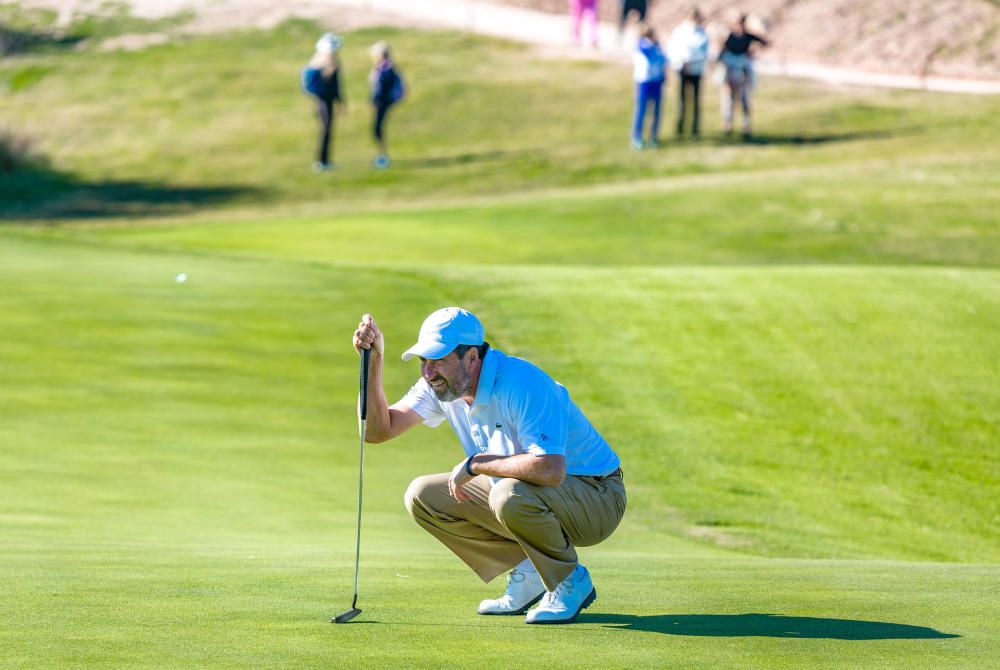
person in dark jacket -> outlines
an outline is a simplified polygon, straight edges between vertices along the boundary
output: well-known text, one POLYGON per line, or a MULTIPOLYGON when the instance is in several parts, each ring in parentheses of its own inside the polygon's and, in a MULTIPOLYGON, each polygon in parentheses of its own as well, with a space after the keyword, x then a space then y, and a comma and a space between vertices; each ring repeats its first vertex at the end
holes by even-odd
POLYGON ((369 78, 374 117, 373 122, 373 133, 378 149, 378 153, 374 161, 375 168, 386 169, 390 164, 385 133, 385 125, 388 113, 392 106, 403 98, 403 83, 401 77, 392 62, 388 44, 382 40, 372 45, 370 53, 373 65, 369 78))
POLYGON ((746 30, 747 17, 744 13, 736 21, 720 52, 719 59, 725 67, 725 86, 722 92, 722 111, 724 132, 728 134, 733 131, 733 115, 736 99, 740 99, 743 115, 743 136, 748 139, 751 134, 751 95, 755 82, 753 67, 754 45, 759 44, 763 47, 769 46, 767 40, 746 30))
POLYGON ((618 26, 618 43, 621 45, 630 14, 635 14, 641 30, 642 24, 647 23, 647 15, 654 0, 621 0, 621 9, 618 26))
POLYGON ((306 88, 315 99, 320 126, 313 169, 318 173, 334 168, 330 155, 332 150, 335 110, 344 113, 346 104, 341 87, 340 78, 342 70, 338 55, 342 42, 340 37, 332 33, 326 33, 317 41, 314 55, 307 66, 303 76, 310 81, 306 88))

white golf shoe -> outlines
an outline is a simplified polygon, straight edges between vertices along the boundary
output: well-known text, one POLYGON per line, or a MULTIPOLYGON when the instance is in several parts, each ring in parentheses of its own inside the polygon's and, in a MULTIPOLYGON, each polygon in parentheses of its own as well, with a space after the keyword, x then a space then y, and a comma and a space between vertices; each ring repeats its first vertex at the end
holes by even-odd
POLYGON ((509 573, 507 587, 504 594, 499 599, 486 599, 481 602, 478 609, 478 614, 489 615, 513 615, 522 614, 542 598, 545 593, 545 587, 538 573, 533 570, 527 571, 515 568, 509 573))
POLYGON ((581 611, 596 600, 597 595, 588 571, 584 566, 578 564, 572 573, 551 592, 546 591, 538 607, 527 613, 526 624, 561 624, 574 622, 581 611))

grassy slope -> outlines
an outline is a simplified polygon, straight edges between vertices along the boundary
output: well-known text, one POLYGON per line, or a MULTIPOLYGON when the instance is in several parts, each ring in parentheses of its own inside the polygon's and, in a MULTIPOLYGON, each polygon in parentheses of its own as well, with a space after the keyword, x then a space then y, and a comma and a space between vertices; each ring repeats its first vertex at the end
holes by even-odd
POLYGON ((476 252, 458 262, 519 264, 632 265, 689 264, 913 264, 993 266, 1000 261, 1000 231, 993 213, 1000 208, 1000 189, 995 175, 971 170, 953 171, 946 180, 928 179, 917 194, 907 177, 894 176, 882 167, 839 178, 765 171, 744 176, 729 174, 652 181, 639 186, 613 186, 591 192, 562 189, 540 197, 486 198, 460 205, 436 205, 405 210, 321 215, 245 217, 225 214, 209 222, 213 234, 205 235, 200 225, 164 223, 153 228, 113 228, 96 234, 131 244, 229 252, 325 262, 388 265, 433 261, 442 251, 461 248, 465 240, 475 239, 476 252), (963 203, 955 202, 954 179, 969 196, 963 203))
MULTIPOLYGON (((13 475, 0 490, 0 576, 9 624, 0 628, 3 664, 17 666, 173 665, 327 667, 333 661, 373 667, 467 665, 470 635, 491 650, 531 653, 548 666, 975 667, 1000 652, 991 610, 998 559, 997 367, 996 160, 985 141, 995 130, 995 101, 879 92, 847 93, 768 81, 759 129, 765 134, 846 136, 829 142, 741 147, 705 143, 634 156, 620 142, 628 86, 608 66, 538 63, 518 48, 451 35, 396 35, 414 94, 399 116, 396 170, 369 173, 360 104, 345 121, 342 171, 327 180, 304 173, 311 119, 287 99, 300 44, 315 31, 296 24, 273 33, 207 39, 125 55, 50 53, 4 63, 0 72, 56 61, 61 67, 4 102, 12 118, 40 135, 69 179, 31 181, 45 198, 6 198, 5 211, 29 215, 82 209, 112 217, 125 182, 142 181, 141 211, 165 215, 171 188, 243 187, 229 209, 151 223, 97 218, 98 228, 0 229, 0 286, 0 357, 7 383, 0 387, 0 469, 13 475), (602 598, 576 629, 558 632, 475 618, 470 606, 496 589, 477 584, 401 513, 399 495, 414 473, 451 466, 456 451, 446 430, 418 432, 368 453, 363 604, 369 624, 330 630, 321 615, 349 604, 357 445, 351 413, 357 360, 341 347, 361 311, 375 311, 397 351, 426 312, 445 303, 466 304, 482 314, 495 345, 535 359, 565 383, 626 458, 632 507, 619 534, 584 556, 597 575, 602 598), (80 99, 56 107, 56 92, 71 78, 80 83, 80 99), (867 267, 881 264, 975 266, 968 268, 867 267), (979 565, 903 563, 899 559, 959 561, 979 565), (758 267, 831 263, 839 267, 758 267)), ((364 33, 349 37, 352 98, 361 99, 364 33)), ((397 363, 386 372, 390 396, 405 390, 415 370, 397 363)))
MULTIPOLYGON (((337 158, 343 169, 319 179, 308 171, 314 128, 310 103, 298 91, 296 77, 315 29, 297 22, 272 33, 248 33, 213 39, 190 39, 130 53, 28 53, 0 64, 0 81, 11 81, 27 68, 47 74, 4 100, 5 122, 32 136, 69 183, 55 190, 50 180, 5 181, 5 214, 35 216, 47 213, 171 213, 185 205, 170 196, 184 188, 189 201, 220 199, 249 207, 262 203, 298 206, 319 202, 323 212, 512 193, 682 175, 789 170, 768 181, 767 199, 735 191, 724 205, 746 207, 788 220, 787 205, 817 209, 813 226, 857 225, 858 220, 882 224, 888 209, 894 226, 921 231, 922 210, 899 194, 927 189, 935 210, 980 232, 996 200, 981 197, 996 187, 997 157, 989 148, 998 128, 997 100, 887 91, 844 92, 770 79, 762 86, 757 129, 764 143, 747 146, 716 141, 715 89, 706 90, 706 142, 675 145, 636 156, 626 144, 631 98, 627 69, 620 64, 559 62, 535 58, 521 46, 446 33, 418 34, 372 30, 349 35, 344 55, 350 111, 339 121, 337 158), (372 154, 365 94, 368 43, 388 33, 410 84, 410 98, 394 115, 390 130, 397 169, 383 174, 366 168, 372 154), (150 190, 137 208, 106 201, 127 194, 136 180, 150 190), (861 182, 877 196, 853 202, 848 193, 861 182), (816 179, 800 190, 796 177, 819 169, 816 179), (18 205, 14 194, 34 191, 40 197, 18 205), (69 100, 64 93, 70 82, 80 82, 69 100)), ((681 219, 706 212, 690 201, 672 212, 668 199, 627 212, 636 224, 654 225, 667 211, 681 219)), ((616 198, 593 211, 591 217, 608 219, 622 215, 616 198)), ((549 212, 545 221, 573 222, 578 212, 549 212)))

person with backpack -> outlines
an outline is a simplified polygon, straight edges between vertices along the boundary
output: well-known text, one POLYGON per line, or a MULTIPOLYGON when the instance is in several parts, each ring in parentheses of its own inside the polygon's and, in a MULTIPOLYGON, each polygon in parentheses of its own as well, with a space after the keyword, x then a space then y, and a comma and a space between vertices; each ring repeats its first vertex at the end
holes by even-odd
POLYGON ((338 55, 343 40, 333 33, 327 33, 320 37, 315 46, 315 53, 301 74, 303 90, 315 98, 320 126, 313 171, 322 172, 335 167, 330 158, 330 153, 333 136, 335 106, 342 114, 346 104, 340 85, 341 66, 338 55))
POLYGON ((633 122, 631 145, 633 149, 640 150, 645 147, 656 148, 659 144, 659 129, 662 92, 666 79, 667 59, 657 40, 655 30, 650 25, 642 25, 639 42, 633 56, 633 73, 636 86, 636 104, 633 122), (653 108, 648 144, 643 142, 643 133, 647 109, 651 104, 653 108))
POLYGON ((373 65, 369 79, 374 116, 373 133, 378 149, 378 153, 374 161, 374 166, 379 169, 387 168, 390 163, 385 134, 385 124, 389 110, 405 96, 405 90, 402 78, 392 62, 388 44, 382 40, 372 45, 370 53, 373 65))

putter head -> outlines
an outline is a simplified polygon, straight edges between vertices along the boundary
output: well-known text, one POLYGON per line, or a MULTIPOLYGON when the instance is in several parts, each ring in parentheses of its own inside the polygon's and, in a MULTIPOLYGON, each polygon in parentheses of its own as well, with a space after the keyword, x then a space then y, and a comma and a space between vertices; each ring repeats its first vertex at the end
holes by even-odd
POLYGON ((341 624, 349 622, 357 616, 361 614, 362 610, 357 608, 353 608, 347 612, 336 616, 332 620, 331 618, 331 623, 341 624))

